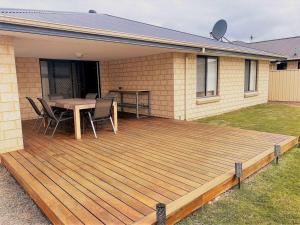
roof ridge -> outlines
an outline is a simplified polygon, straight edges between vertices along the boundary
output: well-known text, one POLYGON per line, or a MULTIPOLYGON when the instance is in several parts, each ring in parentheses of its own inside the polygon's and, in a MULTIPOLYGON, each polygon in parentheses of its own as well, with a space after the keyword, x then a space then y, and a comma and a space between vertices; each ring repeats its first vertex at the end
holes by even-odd
MULTIPOLYGON (((80 12, 64 11, 47 10, 41 9, 32 9, 14 8, 0 8, 0 13, 18 13, 45 13, 62 14, 84 14, 84 12, 80 12)), ((89 12, 85 13, 88 14, 88 13, 89 12)))

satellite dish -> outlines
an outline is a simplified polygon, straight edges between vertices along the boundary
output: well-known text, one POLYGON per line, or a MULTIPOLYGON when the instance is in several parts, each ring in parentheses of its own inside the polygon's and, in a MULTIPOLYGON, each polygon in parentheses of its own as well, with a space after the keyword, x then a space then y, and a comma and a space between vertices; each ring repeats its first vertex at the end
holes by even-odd
POLYGON ((220 19, 222 20, 217 21, 214 26, 211 33, 210 33, 213 38, 219 41, 220 40, 223 38, 227 30, 227 23, 224 19, 220 19))

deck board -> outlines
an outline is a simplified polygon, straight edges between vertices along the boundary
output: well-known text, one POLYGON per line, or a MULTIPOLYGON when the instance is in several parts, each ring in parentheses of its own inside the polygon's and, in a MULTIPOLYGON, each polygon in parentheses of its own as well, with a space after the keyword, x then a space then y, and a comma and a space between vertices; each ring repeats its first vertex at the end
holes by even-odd
POLYGON ((81 140, 74 140, 73 135, 63 132, 58 132, 53 139, 31 130, 32 122, 28 121, 23 123, 24 145, 24 150, 7 153, 1 155, 3 163, 16 179, 54 224, 151 224, 155 222, 155 206, 159 201, 167 204, 169 223, 174 223, 211 199, 236 183, 233 174, 234 162, 240 161, 247 165, 245 172, 247 176, 259 169, 273 159, 272 151, 274 144, 284 143, 285 149, 292 147, 297 142, 297 138, 283 135, 244 130, 222 126, 155 118, 145 118, 140 120, 132 119, 120 119, 118 135, 114 135, 109 128, 98 129, 98 139, 94 139, 90 129, 84 133, 81 140))

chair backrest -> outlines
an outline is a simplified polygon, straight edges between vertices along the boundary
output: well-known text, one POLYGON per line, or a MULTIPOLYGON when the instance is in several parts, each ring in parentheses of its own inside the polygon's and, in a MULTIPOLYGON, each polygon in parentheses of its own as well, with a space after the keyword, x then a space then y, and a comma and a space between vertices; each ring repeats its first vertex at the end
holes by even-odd
POLYGON ((44 111, 49 118, 57 121, 57 119, 52 109, 47 102, 43 99, 42 98, 38 98, 38 99, 42 105, 42 106, 44 110, 44 111))
POLYGON ((104 96, 103 99, 111 99, 116 100, 118 96, 118 93, 112 92, 110 92, 104 96))
POLYGON ((41 116, 43 114, 41 112, 35 103, 32 98, 28 97, 25 98, 29 101, 29 102, 38 116, 41 116))
POLYGON ((97 99, 98 95, 97 93, 87 93, 85 97, 87 99, 97 99))
POLYGON ((112 109, 113 99, 97 99, 94 113, 94 118, 96 119, 109 118, 111 115, 112 109))

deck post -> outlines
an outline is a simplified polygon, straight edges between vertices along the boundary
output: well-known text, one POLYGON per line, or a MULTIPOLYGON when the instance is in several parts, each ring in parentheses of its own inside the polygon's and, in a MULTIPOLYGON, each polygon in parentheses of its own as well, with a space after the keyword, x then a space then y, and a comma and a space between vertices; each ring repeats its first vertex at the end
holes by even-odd
POLYGON ((236 162, 235 165, 235 175, 238 180, 238 185, 239 189, 241 188, 241 184, 242 168, 242 162, 236 162))
POLYGON ((166 225, 166 205, 163 203, 160 203, 156 204, 156 213, 157 221, 157 225, 166 225))
POLYGON ((277 165, 279 163, 279 159, 281 152, 281 146, 277 144, 275 145, 274 146, 274 152, 276 163, 277 165))

